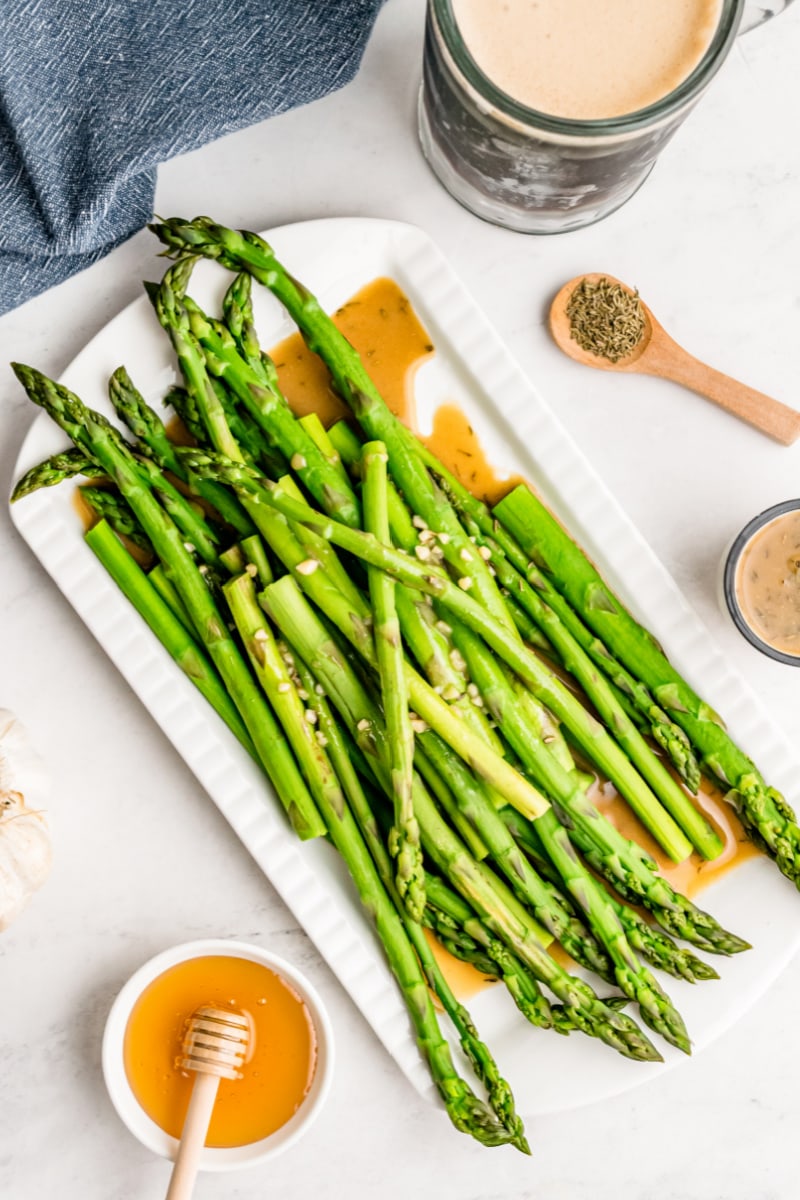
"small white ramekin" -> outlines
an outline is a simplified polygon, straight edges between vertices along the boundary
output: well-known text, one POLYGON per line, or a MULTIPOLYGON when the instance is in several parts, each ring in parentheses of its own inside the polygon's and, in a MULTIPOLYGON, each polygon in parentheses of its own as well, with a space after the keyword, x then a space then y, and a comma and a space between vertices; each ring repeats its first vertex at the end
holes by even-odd
POLYGON ((146 962, 125 984, 115 1000, 108 1017, 103 1038, 102 1059, 104 1077, 111 1100, 122 1121, 142 1144, 163 1157, 174 1159, 179 1143, 160 1128, 143 1110, 131 1089, 124 1066, 124 1036, 132 1009, 146 987, 162 973, 179 963, 198 957, 223 956, 243 958, 267 967, 286 981, 306 1004, 316 1034, 317 1062, 312 1084, 300 1107, 287 1123, 264 1139, 238 1147, 202 1149, 200 1169, 208 1171, 224 1171, 263 1163, 288 1149, 308 1130, 324 1103, 330 1088, 334 1059, 333 1035, 329 1018, 318 994, 309 981, 285 960, 254 945, 225 939, 202 939, 172 947, 146 962))

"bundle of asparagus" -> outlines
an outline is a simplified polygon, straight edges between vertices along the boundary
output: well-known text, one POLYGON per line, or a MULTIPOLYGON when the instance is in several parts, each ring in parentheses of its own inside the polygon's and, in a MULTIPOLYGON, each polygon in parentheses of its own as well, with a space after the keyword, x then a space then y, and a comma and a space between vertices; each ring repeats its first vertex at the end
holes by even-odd
POLYGON ((355 351, 309 292, 290 276, 263 239, 200 219, 153 226, 176 260, 148 295, 175 350, 185 383, 168 396, 196 444, 178 448, 122 367, 110 379, 111 402, 133 440, 63 387, 28 366, 13 367, 26 392, 67 432, 75 447, 34 468, 16 486, 14 499, 73 476, 104 477, 103 486, 82 489, 100 519, 85 536, 88 544, 179 665, 266 773, 300 838, 329 837, 343 858, 385 950, 437 1088, 454 1125, 486 1144, 529 1149, 510 1089, 436 962, 426 929, 452 953, 503 984, 521 1013, 535 1026, 596 1037, 629 1058, 652 1062, 662 1056, 624 1005, 633 1002, 644 1025, 687 1053, 691 1044, 682 1020, 651 967, 692 982, 716 978, 714 969, 676 939, 711 953, 733 955, 748 945, 670 886, 647 853, 615 828, 591 800, 584 764, 611 781, 668 855, 679 862, 693 851, 711 860, 722 850, 719 835, 691 799, 703 770, 724 784, 748 832, 796 883, 800 877, 800 833, 790 810, 594 571, 587 559, 529 490, 520 486, 491 511, 463 487, 388 409, 355 351), (274 365, 258 344, 249 293, 254 279, 278 296, 357 421, 325 430, 317 417, 296 418, 281 393, 274 365), (235 273, 219 318, 205 313, 186 291, 199 256, 215 259, 235 273), (569 973, 547 949, 554 942, 614 991, 602 997, 584 977, 569 973), (479 1088, 460 1075, 439 1020, 451 1022, 479 1088), (153 564, 144 571, 117 535, 136 542, 153 564), (574 677, 580 693, 561 682, 564 670, 574 677))

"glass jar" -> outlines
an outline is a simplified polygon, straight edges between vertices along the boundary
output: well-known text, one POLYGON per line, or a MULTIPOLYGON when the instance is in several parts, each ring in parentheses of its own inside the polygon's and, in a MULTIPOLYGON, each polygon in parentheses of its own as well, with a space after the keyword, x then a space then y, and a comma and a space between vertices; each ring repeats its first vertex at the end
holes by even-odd
MULTIPOLYGON (((422 84, 419 108, 419 132, 423 151, 438 179, 461 204, 485 220, 525 233, 559 233, 591 224, 613 212, 630 198, 645 180, 660 153, 713 78, 733 45, 746 5, 745 0, 724 0, 716 32, 698 67, 675 89, 651 106, 611 119, 581 120, 556 117, 528 108, 497 88, 479 68, 462 40, 450 0, 428 0, 422 84)), ((748 28, 785 7, 788 0, 748 8, 748 28)))
POLYGON ((781 518, 800 513, 800 499, 792 499, 772 506, 753 518, 730 543, 723 556, 719 582, 719 597, 723 610, 729 613, 737 629, 751 645, 770 658, 787 665, 800 666, 800 653, 795 654, 770 643, 763 635, 763 623, 757 619, 754 624, 752 609, 740 592, 740 577, 745 554, 753 541, 763 530, 781 518))

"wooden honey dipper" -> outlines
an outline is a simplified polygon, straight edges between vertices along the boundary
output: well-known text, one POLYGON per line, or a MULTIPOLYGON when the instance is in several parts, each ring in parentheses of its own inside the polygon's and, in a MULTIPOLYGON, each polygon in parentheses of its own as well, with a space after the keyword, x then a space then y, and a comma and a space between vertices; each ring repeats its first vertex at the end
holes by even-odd
POLYGON ((190 1200, 221 1078, 238 1080, 250 1046, 250 1024, 243 1014, 206 1005, 198 1008, 188 1022, 182 1045, 182 1055, 177 1062, 181 1068, 194 1073, 195 1079, 169 1186, 165 1200, 190 1200))

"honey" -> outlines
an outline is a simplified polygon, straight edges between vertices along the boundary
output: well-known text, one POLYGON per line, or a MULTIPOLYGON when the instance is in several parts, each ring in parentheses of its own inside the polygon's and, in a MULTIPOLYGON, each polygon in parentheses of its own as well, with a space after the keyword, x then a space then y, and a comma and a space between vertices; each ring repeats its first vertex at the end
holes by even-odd
POLYGON ((202 1004, 246 1014, 252 1034, 240 1080, 221 1080, 206 1142, 209 1147, 235 1147, 259 1141, 281 1128, 299 1108, 311 1087, 318 1059, 315 1030, 306 1005, 283 978, 262 964, 241 957, 213 955, 193 958, 169 968, 149 984, 136 1003, 129 1018, 124 1037, 124 1065, 129 1084, 144 1112, 169 1135, 180 1138, 193 1083, 193 1076, 176 1066, 187 1021, 202 1004))

